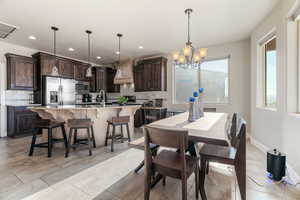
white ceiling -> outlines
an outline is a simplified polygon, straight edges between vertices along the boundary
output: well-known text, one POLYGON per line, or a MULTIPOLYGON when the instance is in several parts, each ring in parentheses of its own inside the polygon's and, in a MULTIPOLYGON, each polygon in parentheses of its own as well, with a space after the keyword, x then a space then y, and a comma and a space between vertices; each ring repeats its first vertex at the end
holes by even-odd
POLYGON ((58 54, 83 60, 87 59, 87 38, 85 30, 89 29, 94 32, 91 36, 93 61, 100 63, 110 62, 117 59, 115 53, 117 49, 117 40, 116 33, 120 32, 124 34, 122 41, 122 57, 134 57, 162 53, 167 53, 182 48, 186 41, 187 21, 184 10, 189 7, 194 10, 191 20, 191 38, 195 47, 202 47, 240 40, 249 37, 251 32, 258 23, 269 13, 279 0, 159 0, 61 0, 0 0, 0 21, 20 27, 20 28, 4 41, 44 51, 53 52, 52 33, 50 26, 54 25, 60 28, 57 34, 57 50, 58 54), (37 40, 28 40, 29 35, 37 36, 37 40), (99 61, 95 60, 96 55, 103 58, 99 61), (73 52, 68 51, 69 47, 75 48, 73 52), (138 49, 141 44, 145 49, 138 49))

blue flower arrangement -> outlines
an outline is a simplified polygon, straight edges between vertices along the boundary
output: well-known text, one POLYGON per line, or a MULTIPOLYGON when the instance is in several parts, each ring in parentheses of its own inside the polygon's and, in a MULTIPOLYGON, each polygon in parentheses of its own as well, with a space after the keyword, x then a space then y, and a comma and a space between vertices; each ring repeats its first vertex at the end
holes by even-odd
POLYGON ((198 92, 199 90, 199 93, 203 93, 204 92, 204 88, 199 88, 198 92))

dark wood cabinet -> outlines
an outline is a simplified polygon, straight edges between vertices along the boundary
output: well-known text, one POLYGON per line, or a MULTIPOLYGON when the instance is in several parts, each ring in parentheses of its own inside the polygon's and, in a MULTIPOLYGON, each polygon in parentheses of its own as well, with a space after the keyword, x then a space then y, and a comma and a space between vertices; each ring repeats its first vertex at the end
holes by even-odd
POLYGON ((53 67, 56 66, 58 69, 58 75, 59 77, 68 78, 74 78, 74 70, 75 65, 73 60, 61 57, 56 57, 53 55, 45 53, 39 52, 33 55, 36 61, 37 59, 38 76, 51 76, 53 67))
POLYGON ((99 92, 101 90, 105 90, 106 92, 106 69, 102 67, 93 67, 92 70, 92 76, 90 82, 90 91, 93 92, 99 92))
POLYGON ((79 63, 75 63, 75 79, 81 81, 90 81, 90 78, 86 77, 86 73, 87 69, 91 66, 89 64, 81 63, 77 62, 79 63))
POLYGON ((33 134, 34 130, 35 132, 36 130, 33 126, 33 122, 36 120, 40 119, 37 113, 33 112, 30 110, 25 106, 7 106, 7 135, 10 137, 14 137, 24 135, 33 134))
POLYGON ((58 65, 59 73, 60 77, 67 78, 74 78, 74 69, 75 71, 74 67, 75 67, 74 63, 70 60, 60 58, 59 60, 58 58, 58 65))
POLYGON ((30 57, 21 56, 13 54, 6 54, 7 64, 7 89, 10 90, 35 90, 36 88, 36 75, 35 77, 36 69, 36 64, 34 59, 30 57))
POLYGON ((120 91, 120 85, 118 84, 114 84, 114 79, 117 71, 116 69, 108 68, 106 70, 106 84, 107 92, 112 93, 119 93, 120 91))
POLYGON ((139 61, 135 67, 134 68, 134 76, 135 90, 136 92, 153 91, 166 91, 167 89, 167 59, 163 57, 160 57, 156 58, 148 59, 140 61, 139 61))

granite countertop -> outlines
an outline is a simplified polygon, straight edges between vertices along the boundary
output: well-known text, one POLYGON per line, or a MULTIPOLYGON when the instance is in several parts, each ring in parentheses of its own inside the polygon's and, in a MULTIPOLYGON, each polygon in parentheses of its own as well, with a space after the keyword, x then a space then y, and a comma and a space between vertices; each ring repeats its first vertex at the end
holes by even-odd
POLYGON ((125 105, 121 106, 117 105, 108 105, 104 106, 100 105, 61 105, 59 106, 33 106, 35 110, 36 109, 46 109, 44 110, 50 109, 54 109, 52 110, 59 109, 110 109, 127 108, 131 108, 129 107, 136 108, 141 106, 139 105, 125 105))
POLYGON ((40 104, 36 104, 22 103, 7 103, 6 106, 12 106, 16 107, 20 106, 31 107, 37 107, 42 105, 40 104))

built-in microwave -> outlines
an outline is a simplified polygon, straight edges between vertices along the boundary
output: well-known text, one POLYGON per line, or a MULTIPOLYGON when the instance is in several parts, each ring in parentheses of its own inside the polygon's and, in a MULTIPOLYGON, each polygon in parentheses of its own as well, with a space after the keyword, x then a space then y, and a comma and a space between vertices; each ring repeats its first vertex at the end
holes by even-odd
POLYGON ((89 82, 83 81, 78 81, 76 84, 76 93, 79 94, 84 94, 89 93, 90 87, 90 86, 89 82))

